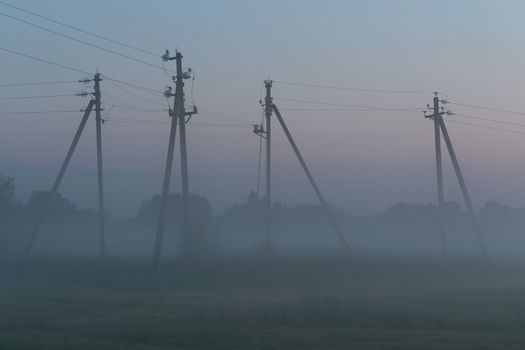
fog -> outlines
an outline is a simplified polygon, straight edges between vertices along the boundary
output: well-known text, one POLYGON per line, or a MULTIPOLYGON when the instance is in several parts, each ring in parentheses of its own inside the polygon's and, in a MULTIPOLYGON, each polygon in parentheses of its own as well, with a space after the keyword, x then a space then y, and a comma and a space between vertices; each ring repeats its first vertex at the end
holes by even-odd
POLYGON ((523 65, 524 3, 516 1, 270 1, 108 1, 77 2, 23 0, 0 2, 0 58, 0 325, 0 349, 502 349, 523 349, 525 309, 525 203, 522 191, 524 138, 523 65))

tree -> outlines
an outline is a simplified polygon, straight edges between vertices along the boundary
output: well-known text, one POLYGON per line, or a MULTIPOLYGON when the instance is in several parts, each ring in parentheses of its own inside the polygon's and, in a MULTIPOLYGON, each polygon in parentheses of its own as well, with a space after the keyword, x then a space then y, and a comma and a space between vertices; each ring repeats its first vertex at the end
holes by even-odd
POLYGON ((479 213, 481 223, 491 230, 500 231, 506 231, 509 226, 512 212, 511 208, 507 205, 494 201, 487 201, 484 205, 480 211, 480 215, 479 213))
POLYGON ((14 179, 10 177, 7 177, 0 173, 0 216, 7 217, 11 216, 18 206, 18 204, 15 199, 15 186, 14 179))
POLYGON ((52 193, 48 191, 39 190, 32 193, 25 205, 25 208, 28 215, 35 217, 45 213, 50 219, 63 218, 71 218, 75 217, 77 206, 68 199, 64 197, 59 193, 52 193))
MULTIPOLYGON (((194 254, 199 255, 208 254, 219 247, 219 241, 220 233, 214 226, 212 209, 207 198, 194 194, 189 195, 190 212, 191 242, 194 254)), ((146 200, 142 202, 137 211, 135 220, 150 224, 155 224, 160 216, 161 198, 159 195, 154 195, 150 200, 146 200)), ((181 224, 182 202, 182 197, 180 193, 171 193, 168 198, 166 222, 168 226, 178 226, 181 224)))

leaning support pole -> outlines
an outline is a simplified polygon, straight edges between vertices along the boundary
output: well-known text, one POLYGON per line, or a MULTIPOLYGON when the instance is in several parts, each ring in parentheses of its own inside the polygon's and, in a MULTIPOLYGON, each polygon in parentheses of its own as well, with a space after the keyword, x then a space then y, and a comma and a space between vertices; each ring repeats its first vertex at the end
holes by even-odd
POLYGON ((437 183, 438 205, 438 227, 440 236, 441 250, 442 255, 445 256, 447 255, 447 239, 445 226, 444 221, 444 215, 443 211, 444 203, 444 194, 442 164, 441 149, 440 126, 440 121, 442 117, 439 113, 439 100, 437 96, 434 99, 434 114, 433 118, 434 124, 435 144, 436 162, 436 175, 437 183))
POLYGON ((105 259, 106 255, 105 222, 104 195, 103 178, 102 142, 101 126, 103 121, 101 115, 101 97, 100 82, 101 80, 99 72, 94 77, 95 102, 96 122, 96 132, 97 154, 97 168, 98 190, 98 208, 99 230, 99 251, 101 259, 105 259))
MULTIPOLYGON (((174 151, 175 140, 176 136, 178 119, 177 114, 174 115, 178 109, 179 101, 176 92, 174 102, 174 109, 171 114, 171 124, 167 156, 165 168, 162 192, 160 212, 157 224, 156 238, 155 242, 153 258, 153 268, 157 271, 160 261, 164 236, 166 212, 169 195, 171 177, 174 151)), ((177 85, 176 90, 182 88, 177 85)))
POLYGON ((277 107, 272 103, 272 108, 276 115, 279 122, 281 126, 303 169, 319 200, 328 218, 334 229, 337 233, 341 242, 348 251, 352 251, 349 244, 343 233, 332 214, 322 194, 309 170, 305 162, 282 117, 277 107))
MULTIPOLYGON (((90 100, 71 144, 51 190, 49 194, 49 199, 51 199, 54 194, 56 194, 65 174, 82 133, 84 129, 95 102, 94 100, 90 100)), ((47 208, 45 205, 42 212, 37 220, 35 226, 27 243, 22 256, 22 260, 25 261, 29 255, 35 240, 44 221, 47 212, 47 208)))
POLYGON ((473 229, 479 246, 483 256, 488 259, 488 254, 487 250, 481 231, 476 215, 474 211, 471 199, 468 191, 452 144, 446 127, 443 119, 439 117, 439 122, 443 137, 446 143, 451 160, 459 183, 464 200, 466 204, 473 229))

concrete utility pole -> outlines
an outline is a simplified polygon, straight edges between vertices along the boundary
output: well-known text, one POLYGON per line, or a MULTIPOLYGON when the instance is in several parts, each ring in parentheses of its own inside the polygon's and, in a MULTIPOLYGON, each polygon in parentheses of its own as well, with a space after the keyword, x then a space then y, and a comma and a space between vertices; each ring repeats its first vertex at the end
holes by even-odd
POLYGON ((268 79, 265 83, 266 92, 265 103, 266 131, 265 129, 266 147, 266 186, 265 209, 266 218, 265 222, 266 242, 267 249, 271 250, 273 246, 272 237, 272 209, 271 186, 271 122, 273 99, 271 95, 272 81, 268 79))
POLYGON ((433 102, 433 114, 435 142, 436 164, 437 193, 438 197, 438 226, 440 235, 441 251, 443 256, 447 256, 447 239, 444 218, 444 197, 443 180, 442 163, 441 150, 440 127, 440 121, 442 118, 442 114, 439 109, 439 99, 436 92, 433 102))
POLYGON ((105 238, 105 220, 104 197, 102 155, 102 143, 101 126, 103 122, 101 115, 101 96, 100 83, 101 79, 99 73, 96 73, 94 79, 94 93, 95 101, 96 123, 97 160, 98 186, 98 206, 99 228, 100 250, 100 257, 104 260, 106 255, 105 238))
POLYGON ((179 101, 183 101, 178 106, 178 112, 180 140, 181 170, 182 207, 181 226, 181 233, 184 259, 188 262, 191 260, 192 254, 190 212, 189 185, 188 172, 187 147, 186 140, 186 113, 184 103, 184 94, 183 89, 184 85, 182 67, 182 56, 178 51, 176 55, 177 81, 177 85, 181 85, 179 101))
MULTIPOLYGON (((56 194, 65 174, 82 133, 92 110, 95 104, 95 100, 90 100, 75 134, 72 142, 56 178, 51 190, 48 195, 49 196, 48 201, 52 199, 56 194)), ((29 255, 33 246, 35 240, 40 230, 46 216, 48 208, 48 203, 46 203, 32 231, 23 253, 22 260, 25 261, 29 255)))
POLYGON ((192 115, 198 112, 194 105, 192 112, 186 112, 184 105, 184 79, 190 78, 190 72, 183 72, 182 67, 182 53, 176 52, 176 57, 170 57, 168 50, 162 57, 163 61, 176 60, 177 71, 177 75, 174 79, 176 85, 174 95, 170 87, 165 93, 166 97, 174 97, 174 106, 170 113, 170 117, 172 117, 166 164, 165 168, 162 192, 160 213, 157 225, 157 229, 153 259, 153 266, 155 270, 159 267, 165 228, 166 215, 169 193, 173 160, 175 139, 178 124, 180 129, 182 192, 182 232, 183 252, 184 256, 187 261, 191 259, 192 250, 191 245, 191 232, 188 176, 187 155, 185 125, 188 122, 192 115))
POLYGON ((469 215, 470 219, 479 247, 484 258, 488 259, 488 253, 481 230, 477 217, 475 213, 471 199, 463 176, 452 144, 446 127, 443 119, 440 119, 440 124, 443 136, 448 149, 461 190, 469 215))
MULTIPOLYGON (((443 115, 453 115, 453 113, 444 111, 444 108, 439 106, 440 102, 436 92, 433 101, 433 113, 429 115, 425 114, 425 118, 432 118, 434 122, 436 157, 437 184, 438 188, 438 213, 439 221, 438 225, 440 230, 441 238, 441 247, 443 255, 447 253, 446 234, 444 224, 443 203, 444 205, 443 180, 441 158, 441 153, 440 130, 445 141, 449 155, 451 159, 455 172, 469 216, 479 247, 484 258, 488 259, 488 254, 479 223, 476 215, 473 206, 462 172, 444 121, 443 115)), ((446 103, 446 101, 441 102, 446 103)))

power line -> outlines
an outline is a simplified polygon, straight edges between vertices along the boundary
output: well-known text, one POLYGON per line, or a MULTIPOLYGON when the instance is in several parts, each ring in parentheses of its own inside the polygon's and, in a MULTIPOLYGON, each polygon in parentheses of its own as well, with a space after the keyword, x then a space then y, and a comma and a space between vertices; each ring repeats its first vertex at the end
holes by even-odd
POLYGON ((470 126, 492 130, 510 133, 521 134, 525 135, 525 132, 523 132, 515 130, 504 129, 488 126, 478 124, 463 122, 455 120, 447 120, 447 122, 450 122, 465 125, 470 126))
POLYGON ((156 65, 140 59, 135 58, 131 56, 94 44, 54 30, 38 25, 10 15, 0 12, 0 15, 30 26, 32 26, 39 29, 62 37, 71 40, 88 46, 94 48, 125 58, 129 60, 159 69, 163 70, 162 66, 156 65))
POLYGON ((275 83, 285 85, 297 86, 311 88, 331 89, 338 90, 343 90, 359 92, 374 93, 407 94, 429 94, 434 93, 429 91, 417 91, 403 90, 381 89, 373 89, 352 87, 330 86, 326 85, 314 84, 303 83, 274 80, 272 81, 275 83))
POLYGON ((447 103, 454 105, 462 106, 467 107, 478 109, 487 110, 492 111, 505 113, 518 115, 522 116, 525 116, 525 112, 520 112, 502 109, 495 108, 482 106, 469 104, 460 103, 447 101, 447 103))
POLYGON ((0 115, 24 115, 43 114, 48 114, 67 113, 71 113, 78 112, 81 110, 51 110, 47 111, 31 111, 11 112, 0 112, 0 115))
POLYGON ((167 109, 148 109, 136 107, 132 107, 124 105, 114 104, 104 104, 106 105, 115 108, 124 109, 129 111, 142 112, 152 112, 150 113, 157 112, 166 112, 169 110, 167 109))
POLYGON ((208 114, 219 117, 225 119, 237 122, 251 127, 253 126, 251 123, 235 118, 218 113, 207 110, 200 108, 199 109, 199 110, 208 114))
POLYGON ((17 55, 37 61, 41 62, 58 67, 68 70, 69 70, 82 73, 82 74, 91 75, 91 73, 85 71, 80 69, 53 62, 48 60, 29 55, 16 51, 0 47, 0 50, 6 52, 16 55, 17 55))
POLYGON ((304 112, 346 112, 350 111, 357 112, 366 112, 395 111, 416 112, 420 113, 423 108, 406 109, 402 108, 359 108, 352 108, 330 109, 312 109, 290 108, 285 108, 281 109, 281 111, 304 112))
POLYGON ((60 84, 77 83, 80 81, 76 80, 72 80, 74 81, 58 81, 38 82, 18 83, 12 83, 0 84, 0 87, 9 87, 28 86, 51 85, 60 84))
MULTIPOLYGON (((140 119, 128 118, 112 117, 106 120, 107 122, 124 123, 132 124, 153 125, 168 125, 171 123, 168 121, 152 120, 140 119)), ((213 123, 203 122, 194 122, 188 125, 200 127, 220 127, 241 128, 249 128, 248 126, 244 126, 236 124, 213 123)))
POLYGON ((525 127, 525 124, 523 123, 510 122, 506 121, 499 120, 488 118, 475 116, 463 114, 455 113, 453 115, 462 117, 467 118, 480 120, 492 122, 502 124, 513 126, 518 126, 525 127))
POLYGON ((110 106, 120 108, 134 111, 147 112, 164 112, 169 110, 167 109, 151 109, 145 108, 131 104, 122 101, 114 97, 106 92, 105 97, 111 100, 116 102, 118 104, 107 104, 110 105, 110 106))
POLYGON ((408 108, 386 107, 371 106, 357 105, 342 104, 336 103, 331 103, 319 101, 315 101, 289 98, 274 97, 275 100, 280 100, 284 101, 302 103, 306 104, 323 105, 331 106, 344 107, 363 109, 369 109, 385 111, 419 111, 423 109, 419 108, 408 108))
MULTIPOLYGON (((93 74, 84 70, 58 63, 45 59, 30 55, 22 53, 17 51, 1 47, 0 46, 0 50, 9 53, 20 56, 40 62, 55 66, 61 68, 77 72, 88 75, 92 75, 93 74)), ((163 95, 163 91, 156 90, 136 84, 124 81, 106 75, 102 75, 105 79, 125 85, 138 89, 142 90, 155 96, 163 95)))
POLYGON ((112 43, 144 53, 158 58, 159 55, 150 51, 145 50, 129 44, 101 35, 70 25, 36 13, 13 5, 0 0, 0 4, 4 5, 29 14, 31 15, 51 22, 77 31, 112 43))
POLYGON ((113 82, 110 80, 108 80, 112 85, 125 92, 130 95, 135 97, 146 102, 150 102, 148 103, 159 105, 166 106, 166 103, 163 103, 156 101, 151 100, 136 94, 128 90, 114 82, 113 82))
POLYGON ((124 81, 105 75, 103 75, 104 78, 108 80, 138 89, 145 91, 155 96, 159 96, 160 95, 164 96, 164 92, 146 87, 136 84, 124 81))
POLYGON ((58 95, 45 95, 25 96, 16 96, 4 97, 0 97, 0 100, 9 100, 28 99, 36 99, 51 98, 68 97, 73 96, 77 96, 73 94, 60 94, 58 95))

